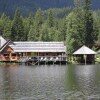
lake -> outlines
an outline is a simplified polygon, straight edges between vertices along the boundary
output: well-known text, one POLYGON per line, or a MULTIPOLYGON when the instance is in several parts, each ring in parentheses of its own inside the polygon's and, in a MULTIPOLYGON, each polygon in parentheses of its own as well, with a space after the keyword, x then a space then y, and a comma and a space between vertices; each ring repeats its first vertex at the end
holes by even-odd
POLYGON ((48 65, 40 66, 30 66, 11 64, 7 64, 5 65, 0 65, 0 100, 100 100, 100 65, 70 65, 62 66, 54 65, 46 66, 48 65))

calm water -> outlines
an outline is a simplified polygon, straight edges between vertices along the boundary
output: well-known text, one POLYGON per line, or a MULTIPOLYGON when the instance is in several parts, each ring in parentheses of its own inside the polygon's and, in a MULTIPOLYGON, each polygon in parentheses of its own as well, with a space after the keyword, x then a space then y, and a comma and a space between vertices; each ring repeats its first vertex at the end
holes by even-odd
POLYGON ((4 65, 0 67, 0 100, 100 100, 100 65, 76 65, 58 66, 35 66, 9 65, 4 65))

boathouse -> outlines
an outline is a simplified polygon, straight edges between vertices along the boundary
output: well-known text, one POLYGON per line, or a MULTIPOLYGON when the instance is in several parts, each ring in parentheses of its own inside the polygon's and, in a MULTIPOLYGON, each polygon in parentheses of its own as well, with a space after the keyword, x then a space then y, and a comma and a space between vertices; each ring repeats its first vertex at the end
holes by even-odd
POLYGON ((52 57, 56 59, 57 58, 64 60, 66 60, 66 48, 64 44, 64 42, 44 42, 40 41, 42 42, 38 41, 40 42, 28 41, 21 41, 13 42, 9 40, 8 41, 6 40, 1 36, 0 37, 0 60, 3 61, 14 61, 25 60, 29 59, 33 57, 34 59, 34 57, 36 58, 38 57, 40 59, 44 59, 46 58, 51 59, 52 57))
POLYGON ((79 49, 73 53, 73 55, 77 55, 78 59, 79 57, 79 62, 87 64, 85 63, 93 63, 95 56, 97 53, 86 46, 85 45, 83 46, 79 49))

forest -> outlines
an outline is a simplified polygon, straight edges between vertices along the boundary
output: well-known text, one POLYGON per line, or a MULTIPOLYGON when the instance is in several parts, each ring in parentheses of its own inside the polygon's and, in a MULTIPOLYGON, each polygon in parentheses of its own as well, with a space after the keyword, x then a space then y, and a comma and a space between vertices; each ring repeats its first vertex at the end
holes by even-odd
POLYGON ((67 52, 70 53, 74 52, 74 51, 80 47, 80 46, 85 45, 91 48, 92 48, 95 42, 96 41, 100 41, 100 10, 91 10, 91 4, 90 0, 84 0, 83 4, 82 2, 81 4, 80 1, 76 0, 75 5, 74 7, 56 8, 51 8, 47 10, 41 10, 40 8, 34 13, 31 12, 28 16, 23 16, 18 7, 16 10, 13 18, 12 18, 4 13, 3 12, 0 16, 0 35, 1 35, 6 39, 10 39, 13 41, 64 41, 67 47, 67 52))

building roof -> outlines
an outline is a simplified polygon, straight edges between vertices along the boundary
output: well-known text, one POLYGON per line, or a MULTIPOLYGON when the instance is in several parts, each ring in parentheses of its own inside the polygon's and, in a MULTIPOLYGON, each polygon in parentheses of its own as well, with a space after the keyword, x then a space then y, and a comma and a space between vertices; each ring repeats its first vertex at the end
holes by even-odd
POLYGON ((6 41, 1 35, 0 38, 0 53, 6 46, 10 46, 14 51, 15 52, 66 52, 66 48, 64 44, 64 42, 36 42, 30 41, 32 42, 27 41, 15 42, 9 41, 11 40, 6 41))
POLYGON ((11 40, 9 40, 0 48, 0 52, 7 46, 11 43, 12 43, 11 40))
POLYGON ((22 41, 24 42, 14 42, 15 45, 10 45, 10 46, 14 51, 15 52, 66 52, 66 48, 64 44, 64 42, 26 42, 22 41))
POLYGON ((0 48, 7 42, 1 35, 0 37, 0 48))
POLYGON ((82 47, 73 53, 74 54, 78 54, 76 55, 80 54, 78 55, 83 54, 98 54, 89 48, 85 46, 82 46, 82 47))

